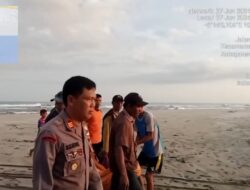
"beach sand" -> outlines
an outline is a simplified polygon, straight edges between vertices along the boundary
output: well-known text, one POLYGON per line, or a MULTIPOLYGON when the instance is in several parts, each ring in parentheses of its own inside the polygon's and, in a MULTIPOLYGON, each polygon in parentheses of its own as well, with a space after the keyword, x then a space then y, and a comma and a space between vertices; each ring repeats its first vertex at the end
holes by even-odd
MULTIPOLYGON (((155 179, 156 189, 188 189, 207 190, 211 189, 222 190, 250 190, 250 110, 245 109, 211 110, 200 110, 152 110, 161 127, 161 136, 166 149, 163 168, 161 174, 156 174, 155 179)), ((32 189, 31 181, 32 163, 32 158, 28 156, 30 150, 34 145, 34 141, 37 131, 37 126, 38 114, 2 114, 0 118, 1 137, 0 150, 0 189, 32 189)))

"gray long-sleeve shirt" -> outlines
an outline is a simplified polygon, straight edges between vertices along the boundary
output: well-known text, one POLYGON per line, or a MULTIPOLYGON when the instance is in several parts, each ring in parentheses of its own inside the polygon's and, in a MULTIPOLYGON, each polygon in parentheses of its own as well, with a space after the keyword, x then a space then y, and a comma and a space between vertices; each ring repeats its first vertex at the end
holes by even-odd
POLYGON ((34 190, 70 190, 68 189, 81 190, 102 189, 102 186, 100 176, 95 167, 93 162, 90 157, 89 150, 89 144, 84 130, 83 123, 75 124, 69 119, 64 110, 60 114, 46 124, 42 129, 37 137, 36 142, 33 160, 33 184, 34 190))

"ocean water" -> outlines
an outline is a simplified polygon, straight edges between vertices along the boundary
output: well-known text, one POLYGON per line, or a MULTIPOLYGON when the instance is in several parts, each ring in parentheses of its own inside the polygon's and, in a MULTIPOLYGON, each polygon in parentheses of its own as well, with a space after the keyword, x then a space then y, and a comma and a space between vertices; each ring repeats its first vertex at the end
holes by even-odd
POLYGON ((0 114, 24 114, 39 113, 40 109, 47 109, 49 112, 53 107, 54 105, 49 102, 0 102, 0 114))
MULTIPOLYGON (((230 110, 235 109, 245 109, 250 108, 250 104, 228 104, 220 103, 222 104, 200 103, 151 103, 146 106, 148 110, 186 110, 207 109, 226 109, 230 110)), ((49 111, 54 107, 54 103, 52 102, 0 102, 0 114, 24 114, 39 113, 40 109, 46 109, 49 111)), ((113 106, 109 103, 103 103, 101 107, 104 113, 112 107, 113 106)))

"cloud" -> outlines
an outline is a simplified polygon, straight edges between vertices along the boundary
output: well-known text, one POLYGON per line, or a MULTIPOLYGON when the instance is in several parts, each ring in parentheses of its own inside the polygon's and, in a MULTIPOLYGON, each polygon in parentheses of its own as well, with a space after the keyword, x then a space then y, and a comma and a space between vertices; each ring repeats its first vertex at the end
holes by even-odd
MULTIPOLYGON (((107 5, 102 1, 84 1, 80 0, 68 1, 64 0, 60 1, 49 1, 35 2, 26 3, 20 2, 20 44, 23 54, 23 62, 32 62, 29 64, 34 64, 44 57, 43 63, 46 60, 55 60, 48 64, 63 64, 65 60, 66 64, 71 64, 67 59, 83 59, 92 56, 92 54, 101 54, 106 52, 109 53, 115 41, 115 35, 112 28, 119 22, 126 22, 126 15, 125 15, 122 7, 123 3, 118 3, 115 1, 109 1, 107 5), (32 57, 27 52, 32 52, 32 57)), ((96 58, 92 57, 93 61, 96 58)))
POLYGON ((215 81, 221 81, 231 79, 235 80, 241 78, 249 67, 238 67, 233 70, 230 67, 229 69, 217 66, 218 67, 214 67, 210 62, 204 62, 200 62, 174 63, 170 63, 166 65, 161 70, 149 72, 142 72, 138 71, 136 74, 132 74, 126 77, 126 81, 134 82, 136 84, 158 84, 156 85, 163 84, 190 84, 203 83, 207 83, 215 81))
MULTIPOLYGON (((36 1, 5 1, 9 4, 16 4, 19 8, 19 57, 20 63, 12 66, 0 65, 0 79, 5 82, 0 84, 0 88, 4 89, 9 87, 12 94, 18 94, 18 98, 31 100, 45 99, 62 87, 63 82, 72 75, 85 75, 96 81, 99 89, 103 91, 106 96, 112 97, 114 91, 120 91, 124 93, 129 90, 142 88, 143 93, 154 96, 152 92, 156 87, 161 90, 161 86, 172 85, 172 95, 178 92, 177 85, 183 85, 194 86, 200 83, 204 84, 236 78, 243 75, 245 71, 250 70, 246 59, 227 59, 220 57, 219 44, 234 40, 235 30, 208 30, 203 24, 187 14, 186 8, 199 7, 211 7, 221 5, 214 1, 198 2, 193 0, 185 1, 166 1, 162 0, 150 1, 136 1, 128 0, 124 1, 110 0, 61 0, 56 1, 44 0, 36 1), (19 85, 23 85, 23 91, 18 90, 19 85), (30 89, 34 89, 37 93, 31 94, 30 89)), ((0 99, 9 99, 6 93, 0 99)))
POLYGON ((173 40, 184 40, 182 39, 193 37, 195 34, 193 32, 183 29, 171 28, 169 31, 170 38, 173 40))

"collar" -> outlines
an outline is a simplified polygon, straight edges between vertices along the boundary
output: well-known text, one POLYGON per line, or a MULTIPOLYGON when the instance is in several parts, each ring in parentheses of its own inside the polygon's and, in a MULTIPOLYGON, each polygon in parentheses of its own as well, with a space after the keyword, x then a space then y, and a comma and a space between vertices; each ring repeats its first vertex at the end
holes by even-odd
POLYGON ((123 109, 122 112, 125 116, 127 120, 128 119, 132 124, 135 120, 126 110, 127 109, 123 109))
POLYGON ((74 129, 78 127, 81 127, 81 122, 78 122, 70 118, 65 110, 64 110, 62 111, 61 111, 60 115, 64 122, 67 129, 70 130, 74 129))

